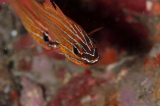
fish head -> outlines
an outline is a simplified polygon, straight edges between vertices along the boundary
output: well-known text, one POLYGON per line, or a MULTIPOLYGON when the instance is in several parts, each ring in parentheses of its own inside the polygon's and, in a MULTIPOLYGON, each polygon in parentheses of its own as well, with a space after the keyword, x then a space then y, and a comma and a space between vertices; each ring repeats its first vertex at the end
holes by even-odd
POLYGON ((83 41, 79 41, 72 43, 66 43, 66 45, 62 45, 62 51, 68 59, 72 61, 72 62, 82 66, 92 65, 98 62, 98 61, 100 57, 98 53, 97 46, 98 48, 97 42, 93 39, 87 36, 85 39, 87 40, 83 41))

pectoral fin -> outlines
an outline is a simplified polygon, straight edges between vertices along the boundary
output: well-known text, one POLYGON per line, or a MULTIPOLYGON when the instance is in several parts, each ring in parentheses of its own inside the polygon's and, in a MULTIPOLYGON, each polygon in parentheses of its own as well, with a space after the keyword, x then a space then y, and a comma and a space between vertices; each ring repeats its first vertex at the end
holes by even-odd
POLYGON ((16 52, 17 52, 27 49, 35 47, 37 44, 33 39, 32 36, 28 34, 29 35, 25 35, 17 40, 17 41, 14 42, 13 47, 16 52))

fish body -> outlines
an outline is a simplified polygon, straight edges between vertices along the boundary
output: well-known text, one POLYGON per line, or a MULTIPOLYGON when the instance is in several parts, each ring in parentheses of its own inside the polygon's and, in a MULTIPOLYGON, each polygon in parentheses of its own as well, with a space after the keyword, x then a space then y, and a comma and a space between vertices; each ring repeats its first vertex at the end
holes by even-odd
POLYGON ((95 63, 99 60, 99 56, 98 54, 96 41, 88 36, 86 32, 84 31, 82 27, 72 20, 63 14, 63 13, 57 5, 49 0, 44 0, 46 1, 42 4, 41 4, 35 0, 27 0, 27 3, 22 2, 25 0, 10 0, 10 2, 19 14, 23 24, 28 31, 35 40, 45 48, 48 49, 54 49, 59 48, 64 55, 70 60, 75 63, 79 65, 90 65, 95 63))

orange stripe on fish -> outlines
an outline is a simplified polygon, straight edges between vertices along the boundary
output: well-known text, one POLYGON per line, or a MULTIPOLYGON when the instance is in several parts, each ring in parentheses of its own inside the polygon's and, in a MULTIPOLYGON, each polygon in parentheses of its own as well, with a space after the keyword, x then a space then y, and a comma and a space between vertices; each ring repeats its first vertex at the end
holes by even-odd
MULTIPOLYGON (((90 65, 95 63, 99 61, 99 57, 97 49, 97 45, 96 41, 89 37, 87 33, 84 31, 82 27, 72 20, 63 14, 63 13, 57 5, 51 0, 47 0, 42 4, 41 4, 35 0, 27 0, 27 4, 24 3, 23 0, 10 0, 11 3, 16 10, 19 14, 23 24, 28 31, 28 32, 32 34, 33 38, 44 47, 48 49, 49 48, 55 49, 56 48, 60 48, 61 50, 68 59, 75 63, 79 65, 90 65)), ((94 33, 96 30, 92 32, 94 33)))

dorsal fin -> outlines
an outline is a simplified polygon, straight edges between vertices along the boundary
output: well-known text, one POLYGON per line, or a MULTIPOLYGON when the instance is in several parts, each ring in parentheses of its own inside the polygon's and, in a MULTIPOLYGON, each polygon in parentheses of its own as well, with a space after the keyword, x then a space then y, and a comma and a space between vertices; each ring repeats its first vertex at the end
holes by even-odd
POLYGON ((55 8, 56 11, 56 6, 54 2, 54 0, 45 0, 44 3, 49 5, 55 8))
POLYGON ((54 0, 45 0, 43 5, 44 5, 46 9, 52 10, 55 11, 55 10, 63 16, 65 16, 59 7, 55 4, 54 0))

